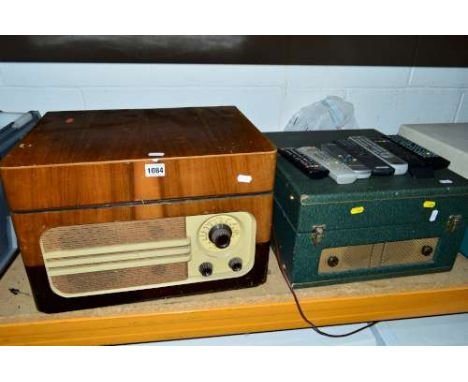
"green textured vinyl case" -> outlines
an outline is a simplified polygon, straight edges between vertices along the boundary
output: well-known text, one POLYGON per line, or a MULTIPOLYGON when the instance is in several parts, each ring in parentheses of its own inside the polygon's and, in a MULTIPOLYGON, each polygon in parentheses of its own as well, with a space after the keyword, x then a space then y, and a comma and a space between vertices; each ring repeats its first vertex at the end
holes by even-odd
MULTIPOLYGON (((278 155, 274 196, 275 200, 273 226, 276 251, 292 285, 296 288, 381 278, 445 271, 452 268, 463 238, 468 212, 468 181, 449 170, 435 171, 435 178, 417 179, 408 174, 395 176, 372 176, 366 179, 359 179, 351 184, 339 185, 329 177, 321 179, 310 179, 286 159, 278 155)), ((279 147, 319 146, 324 143, 354 135, 377 136, 382 135, 375 130, 343 130, 337 131, 271 133, 266 135, 279 147)))

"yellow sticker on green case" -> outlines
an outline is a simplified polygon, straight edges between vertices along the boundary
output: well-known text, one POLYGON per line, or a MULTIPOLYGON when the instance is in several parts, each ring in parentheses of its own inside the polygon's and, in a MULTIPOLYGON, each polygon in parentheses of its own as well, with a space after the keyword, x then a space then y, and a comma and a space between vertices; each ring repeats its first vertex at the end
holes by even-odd
POLYGON ((436 206, 436 202, 435 201, 431 201, 427 200, 423 202, 423 207, 426 208, 434 208, 436 206))
POLYGON ((355 207, 351 208, 350 212, 352 215, 356 214, 360 214, 364 212, 364 207, 362 206, 357 206, 359 207, 355 207))

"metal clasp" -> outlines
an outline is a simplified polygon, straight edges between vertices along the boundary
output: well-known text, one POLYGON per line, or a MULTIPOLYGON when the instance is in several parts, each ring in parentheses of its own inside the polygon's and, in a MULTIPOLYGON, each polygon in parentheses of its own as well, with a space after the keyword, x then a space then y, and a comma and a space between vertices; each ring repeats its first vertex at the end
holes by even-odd
POLYGON ((462 216, 460 215, 450 215, 448 219, 447 226, 447 232, 452 233, 454 232, 460 222, 462 218, 462 216))
POLYGON ((326 225, 315 225, 313 226, 312 227, 312 231, 311 235, 312 241, 314 246, 317 246, 323 240, 324 234, 325 236, 326 225))

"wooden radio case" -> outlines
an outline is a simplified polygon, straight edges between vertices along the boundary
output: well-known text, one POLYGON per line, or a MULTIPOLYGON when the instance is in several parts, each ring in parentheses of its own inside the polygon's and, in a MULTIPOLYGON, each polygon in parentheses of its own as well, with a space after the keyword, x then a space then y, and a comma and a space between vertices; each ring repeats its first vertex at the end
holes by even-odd
POLYGON ((264 282, 266 277, 272 213, 272 194, 277 150, 236 107, 201 107, 197 108, 52 112, 45 115, 38 124, 0 163, 0 171, 24 262, 38 308, 47 313, 131 302, 162 297, 253 286, 264 282))

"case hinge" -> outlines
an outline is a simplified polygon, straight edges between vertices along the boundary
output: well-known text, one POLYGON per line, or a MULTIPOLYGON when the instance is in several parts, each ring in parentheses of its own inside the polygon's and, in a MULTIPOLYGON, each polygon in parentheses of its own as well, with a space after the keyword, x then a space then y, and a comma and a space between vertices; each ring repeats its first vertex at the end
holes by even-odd
POLYGON ((312 228, 311 238, 312 238, 313 245, 316 246, 321 243, 325 234, 326 226, 327 225, 313 225, 312 228))
POLYGON ((448 219, 447 226, 447 232, 451 233, 455 231, 461 220, 462 216, 460 215, 450 215, 448 219))

